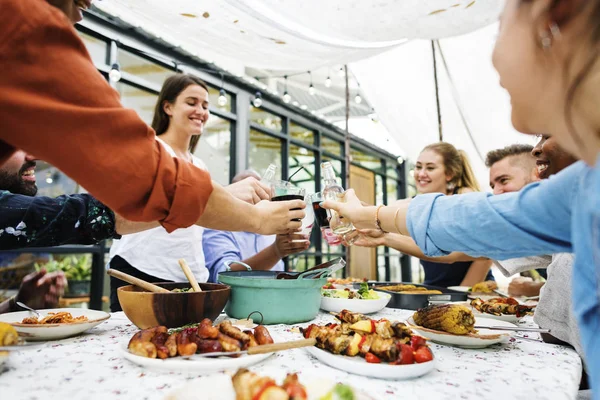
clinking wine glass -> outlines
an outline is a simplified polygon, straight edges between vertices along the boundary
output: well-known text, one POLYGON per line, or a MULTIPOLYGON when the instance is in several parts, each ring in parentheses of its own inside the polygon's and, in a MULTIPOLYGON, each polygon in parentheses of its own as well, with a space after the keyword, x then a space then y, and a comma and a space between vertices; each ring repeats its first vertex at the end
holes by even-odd
MULTIPOLYGON (((299 187, 294 185, 287 181, 280 180, 276 180, 271 182, 271 201, 305 200, 305 189, 299 187)), ((300 222, 300 219, 295 220, 300 222)), ((293 210, 299 210, 298 208, 293 210)))

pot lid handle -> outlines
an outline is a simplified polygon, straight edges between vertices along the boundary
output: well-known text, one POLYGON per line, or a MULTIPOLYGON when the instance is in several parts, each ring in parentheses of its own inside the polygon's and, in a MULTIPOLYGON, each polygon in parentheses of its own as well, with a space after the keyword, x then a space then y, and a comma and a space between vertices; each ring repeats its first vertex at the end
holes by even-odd
POLYGON ((241 261, 237 261, 229 260, 228 261, 224 261, 224 264, 226 268, 226 271, 231 271, 230 265, 233 264, 237 264, 241 265, 247 269, 248 271, 252 271, 252 268, 247 264, 241 261))

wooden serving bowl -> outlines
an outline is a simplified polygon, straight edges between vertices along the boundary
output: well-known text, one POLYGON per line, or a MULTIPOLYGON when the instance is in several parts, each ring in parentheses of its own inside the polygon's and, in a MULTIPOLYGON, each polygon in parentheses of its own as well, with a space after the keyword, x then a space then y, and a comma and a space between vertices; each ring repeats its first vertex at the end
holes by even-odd
MULTIPOLYGON (((158 293, 150 292, 133 285, 120 287, 117 291, 118 299, 125 314, 138 328, 143 329, 161 325, 170 328, 180 327, 187 324, 200 322, 203 318, 216 319, 224 308, 230 295, 230 287, 224 284, 206 283, 199 283, 202 292, 188 292, 158 293)), ((187 282, 182 283, 157 283, 155 284, 168 290, 188 288, 192 286, 187 282)))

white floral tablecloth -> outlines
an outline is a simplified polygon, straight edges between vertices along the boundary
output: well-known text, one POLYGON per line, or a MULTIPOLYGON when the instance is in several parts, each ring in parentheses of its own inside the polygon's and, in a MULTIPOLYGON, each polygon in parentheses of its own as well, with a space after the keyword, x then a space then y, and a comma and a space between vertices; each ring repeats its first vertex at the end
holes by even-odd
MULTIPOLYGON (((324 365, 301 349, 278 353, 249 369, 279 378, 286 372, 299 372, 350 384, 377 399, 511 399, 572 399, 576 397, 581 374, 581 362, 575 351, 567 348, 535 341, 538 334, 529 334, 527 339, 512 338, 509 343, 495 345, 482 350, 470 350, 431 344, 438 361, 436 370, 420 378, 406 381, 387 381, 348 374, 324 365)), ((114 313, 110 319, 79 337, 46 343, 38 348, 12 353, 0 374, 0 399, 8 399, 164 399, 166 395, 198 376, 193 374, 156 372, 143 369, 124 359, 122 355, 122 343, 127 341, 137 329, 122 313, 114 313)), ((268 327, 274 336, 292 340, 300 338, 292 326, 279 325, 268 327)), ((386 309, 374 316, 404 321, 413 311, 386 309)), ((322 323, 333 321, 333 316, 321 312, 313 322, 322 323)), ((530 319, 521 323, 528 326, 534 326, 530 319)), ((200 392, 197 399, 203 399, 200 392)))

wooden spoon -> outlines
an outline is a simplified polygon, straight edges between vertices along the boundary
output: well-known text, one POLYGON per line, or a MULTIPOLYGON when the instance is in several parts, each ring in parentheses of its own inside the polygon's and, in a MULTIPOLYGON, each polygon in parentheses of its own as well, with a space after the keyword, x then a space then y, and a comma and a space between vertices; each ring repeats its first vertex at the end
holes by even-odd
POLYGON ((186 259, 179 259, 178 262, 183 271, 195 292, 200 292, 202 291, 190 268, 185 260, 186 259))
POLYGON ((112 269, 108 269, 107 274, 136 286, 140 287, 151 292, 164 293, 170 293, 170 291, 168 290, 148 282, 142 280, 117 270, 112 269))

